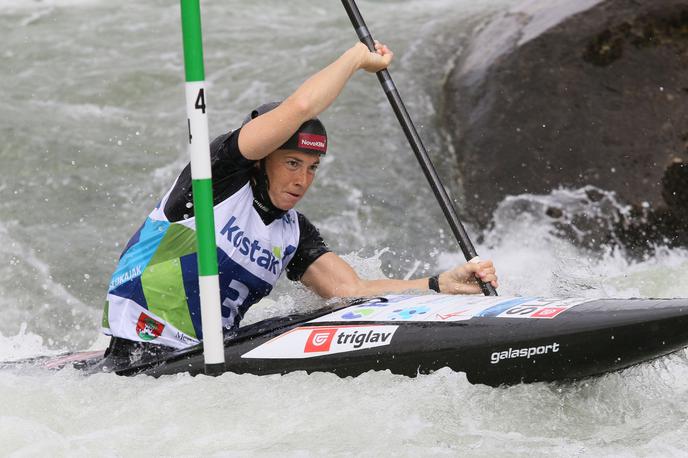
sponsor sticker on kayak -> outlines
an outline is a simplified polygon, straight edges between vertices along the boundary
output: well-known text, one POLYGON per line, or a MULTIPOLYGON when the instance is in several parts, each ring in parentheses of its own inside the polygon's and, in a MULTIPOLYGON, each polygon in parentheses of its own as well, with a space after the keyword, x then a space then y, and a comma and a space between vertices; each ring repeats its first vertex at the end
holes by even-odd
POLYGON ((242 358, 281 359, 301 359, 378 347, 390 344, 398 326, 382 325, 345 325, 343 326, 305 326, 296 328, 276 337, 265 343, 242 355, 242 358))
POLYGON ((451 322, 468 320, 474 317, 552 319, 574 306, 594 299, 572 298, 504 297, 461 296, 437 294, 420 296, 395 295, 378 298, 328 314, 310 322, 390 322, 398 321, 451 322))
POLYGON ((590 301, 590 299, 574 298, 563 299, 543 298, 519 298, 498 304, 483 311, 477 316, 485 317, 520 318, 543 319, 552 319, 571 308, 582 303, 590 301))
POLYGON ((552 344, 539 346, 516 348, 510 348, 506 350, 498 351, 492 353, 490 359, 491 364, 497 364, 501 361, 518 358, 524 358, 529 359, 536 356, 559 352, 560 346, 558 342, 553 342, 552 344))

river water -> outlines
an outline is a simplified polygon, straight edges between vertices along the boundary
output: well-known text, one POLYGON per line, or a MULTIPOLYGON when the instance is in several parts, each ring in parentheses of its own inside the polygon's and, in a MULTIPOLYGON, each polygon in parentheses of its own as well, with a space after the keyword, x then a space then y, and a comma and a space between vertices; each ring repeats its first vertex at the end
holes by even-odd
MULTIPOLYGON (((84 378, 71 368, 49 374, 33 370, 0 372, 0 456, 69 456, 386 455, 547 456, 551 455, 680 456, 688 447, 688 359, 680 352, 660 360, 590 380, 560 384, 537 384, 495 389, 468 383, 464 375, 446 370, 412 379, 383 372, 342 379, 330 374, 293 374, 267 377, 227 374, 217 378, 180 376, 124 378, 105 374, 84 378)), ((173 1, 40 0, 1 0, 0 5, 0 135, 0 310, 0 360, 106 345, 98 330, 106 286, 122 247, 187 160, 179 5, 173 1)), ((461 261, 457 247, 374 76, 359 73, 322 118, 330 134, 330 150, 311 191, 299 208, 320 228, 327 241, 365 276, 410 276, 432 273, 461 261)), ((213 0, 202 3, 211 136, 233 129, 255 105, 287 96, 304 79, 354 43, 356 38, 339 2, 213 0)), ((634 262, 612 247, 590 253, 557 236, 539 213, 516 213, 505 200, 490 231, 481 233, 469 227, 481 256, 496 260, 503 294, 603 297, 688 297, 688 251, 660 249, 652 256, 634 262)), ((460 198, 446 136, 436 127, 442 80, 478 26, 511 5, 512 0, 473 2, 467 0, 361 1, 359 6, 375 36, 390 44, 397 55, 391 72, 423 139, 454 196, 460 198)), ((272 297, 277 301, 249 312, 247 322, 320 304, 318 298, 285 280, 272 297)), ((561 190, 551 195, 521 197, 541 203, 575 201, 579 190, 561 190)))

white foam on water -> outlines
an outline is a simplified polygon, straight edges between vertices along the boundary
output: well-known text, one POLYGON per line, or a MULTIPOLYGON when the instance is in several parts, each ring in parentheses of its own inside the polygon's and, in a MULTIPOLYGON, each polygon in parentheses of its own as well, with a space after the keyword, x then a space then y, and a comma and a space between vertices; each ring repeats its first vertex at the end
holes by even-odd
POLYGON ((109 3, 102 0, 0 0, 0 13, 7 11, 15 11, 32 10, 59 7, 69 7, 86 6, 109 3))
POLYGON ((70 369, 42 376, 0 372, 0 453, 57 454, 137 455, 141 450, 141 430, 156 440, 147 441, 145 453, 164 456, 260 454, 275 455, 314 455, 359 453, 365 456, 388 455, 444 454, 501 455, 506 444, 513 455, 634 454, 665 456, 688 445, 684 423, 673 420, 688 413, 687 386, 682 380, 688 374, 685 353, 650 364, 575 384, 537 384, 498 389, 469 384, 463 375, 444 369, 433 374, 410 378, 378 371, 353 378, 340 379, 336 375, 295 373, 282 376, 223 375, 218 378, 179 376, 122 378, 106 373, 85 378, 70 369))
POLYGON ((91 329, 92 323, 96 323, 100 314, 98 310, 87 305, 76 296, 73 289, 55 280, 50 267, 43 258, 42 254, 10 235, 11 231, 18 231, 18 227, 10 222, 0 223, 0 253, 7 262, 0 267, 0 286, 3 292, 0 296, 4 319, 0 328, 0 335, 12 336, 17 333, 12 339, 0 341, 0 359, 13 359, 37 355, 43 347, 56 349, 75 348, 93 340, 97 334, 97 329, 91 329), (36 340, 40 336, 40 342, 36 340))
MULTIPOLYGON (((6 225, 0 222, 0 250, 9 260, 9 266, 8 273, 20 266, 33 272, 35 276, 34 281, 40 285, 47 295, 51 296, 48 300, 54 300, 79 309, 79 312, 92 313, 92 308, 81 301, 74 295, 63 285, 54 281, 49 265, 44 261, 41 258, 32 247, 24 244, 11 236, 6 225)), ((7 278, 13 278, 9 274, 7 278)))
POLYGON ((581 0, 574 2, 566 0, 554 0, 546 2, 540 2, 536 0, 528 0, 506 6, 498 17, 490 21, 474 38, 462 63, 462 72, 473 72, 480 75, 501 56, 537 37, 573 15, 586 10, 601 2, 603 0, 581 0))
MULTIPOLYGON (((585 197, 590 188, 572 190, 558 189, 547 195, 524 195, 505 199, 496 211, 494 228, 484 234, 485 246, 482 250, 493 253, 505 281, 504 286, 510 294, 530 294, 564 296, 581 295, 585 297, 688 297, 688 270, 688 249, 657 246, 653 252, 639 259, 629 255, 623 245, 615 242, 602 246, 597 250, 581 248, 579 243, 564 238, 556 224, 562 223, 568 227, 572 227, 566 218, 555 221, 546 216, 545 210, 550 207, 558 207, 571 214, 584 215, 588 218, 599 218, 598 224, 607 224, 610 229, 616 217, 615 210, 622 214, 627 211, 626 207, 619 204, 612 193, 599 194, 603 197, 594 203, 585 197)), ((570 231, 577 240, 584 239, 575 229, 570 231)))
MULTIPOLYGON (((529 295, 567 297, 611 297, 620 298, 643 297, 688 297, 688 249, 657 247, 654 255, 643 260, 629 259, 621 248, 608 246, 601 252, 592 252, 553 234, 552 224, 530 213, 524 213, 504 226, 499 226, 485 235, 485 243, 476 245, 476 250, 483 259, 491 258, 497 267, 500 284, 499 292, 503 295, 529 295)), ((438 268, 447 269, 465 261, 460 252, 443 252, 438 258, 438 268)))
POLYGON ((42 336, 26 331, 27 327, 26 323, 21 323, 19 332, 13 336, 5 336, 0 333, 0 361, 4 361, 17 360, 42 355, 48 355, 57 354, 57 352, 48 348, 44 345, 44 340, 42 336))

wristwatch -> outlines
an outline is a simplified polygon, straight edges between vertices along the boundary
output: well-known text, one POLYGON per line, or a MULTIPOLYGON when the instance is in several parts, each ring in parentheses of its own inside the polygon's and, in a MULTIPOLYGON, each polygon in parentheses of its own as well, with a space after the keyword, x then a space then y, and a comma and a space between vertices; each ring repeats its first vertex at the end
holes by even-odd
POLYGON ((439 275, 435 275, 428 278, 428 285, 429 289, 439 293, 440 292, 439 281, 439 275))

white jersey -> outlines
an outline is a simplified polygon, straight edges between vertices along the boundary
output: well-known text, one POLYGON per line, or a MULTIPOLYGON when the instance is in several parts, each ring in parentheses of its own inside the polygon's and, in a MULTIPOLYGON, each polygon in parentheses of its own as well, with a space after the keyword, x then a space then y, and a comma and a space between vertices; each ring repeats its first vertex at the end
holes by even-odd
MULTIPOLYGON (((176 348, 183 348, 198 343, 202 338, 196 250, 195 221, 193 217, 171 223, 165 215, 164 208, 171 191, 169 191, 125 249, 110 284, 103 321, 103 331, 107 334, 131 340, 157 343, 176 348)), ((248 308, 270 292, 294 254, 299 242, 299 228, 297 212, 292 209, 279 218, 266 225, 253 206, 253 191, 247 182, 242 188, 215 206, 214 211, 223 322, 224 327, 235 327, 248 308)))

